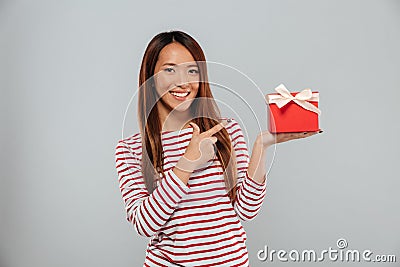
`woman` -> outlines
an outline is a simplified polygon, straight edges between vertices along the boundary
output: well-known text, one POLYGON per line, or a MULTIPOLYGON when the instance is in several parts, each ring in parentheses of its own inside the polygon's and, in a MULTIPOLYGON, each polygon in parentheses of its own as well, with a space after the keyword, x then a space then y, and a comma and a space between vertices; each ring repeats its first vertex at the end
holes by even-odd
POLYGON ((280 134, 273 135, 266 131, 257 135, 250 158, 241 127, 234 119, 221 117, 207 81, 207 70, 204 53, 198 43, 189 35, 180 31, 170 31, 158 34, 150 41, 144 55, 139 76, 138 113, 140 132, 129 137, 118 141, 116 148, 116 166, 119 177, 119 185, 125 205, 127 218, 139 235, 150 237, 146 252, 144 266, 249 266, 248 252, 246 246, 246 234, 240 220, 247 221, 253 220, 261 207, 266 191, 266 175, 265 164, 267 147, 280 142, 311 136, 317 132, 280 134))

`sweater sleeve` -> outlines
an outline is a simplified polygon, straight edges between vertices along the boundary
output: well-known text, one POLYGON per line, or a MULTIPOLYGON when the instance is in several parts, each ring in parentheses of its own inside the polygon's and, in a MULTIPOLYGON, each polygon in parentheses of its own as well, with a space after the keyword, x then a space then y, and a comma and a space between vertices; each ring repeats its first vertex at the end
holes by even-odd
POLYGON ((258 213, 261 207, 266 194, 266 182, 260 184, 248 176, 248 168, 250 159, 245 139, 240 125, 234 120, 233 121, 231 129, 230 129, 233 146, 236 154, 238 175, 236 191, 237 195, 234 204, 234 210, 241 220, 246 221, 250 221, 254 219, 258 213))
POLYGON ((138 157, 124 141, 120 139, 115 149, 115 155, 116 167, 119 180, 119 187, 125 207, 126 213, 126 218, 133 226, 138 234, 143 236, 150 237, 155 233, 165 224, 179 204, 179 202, 191 189, 181 181, 171 169, 165 172, 165 176, 150 195, 144 183, 141 168, 141 163, 138 157))

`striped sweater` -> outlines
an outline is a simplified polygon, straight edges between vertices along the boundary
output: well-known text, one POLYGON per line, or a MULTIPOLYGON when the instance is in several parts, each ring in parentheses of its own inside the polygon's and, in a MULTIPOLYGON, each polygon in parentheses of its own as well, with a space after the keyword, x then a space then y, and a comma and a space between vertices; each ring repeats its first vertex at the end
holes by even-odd
POLYGON ((209 163, 207 167, 195 170, 191 175, 187 185, 182 182, 173 171, 173 167, 184 153, 191 139, 193 131, 191 127, 176 131, 163 131, 161 136, 164 153, 164 166, 165 176, 150 195, 146 188, 140 168, 142 152, 140 132, 118 141, 115 154, 116 164, 119 180, 119 186, 125 206, 126 218, 138 234, 150 238, 147 247, 144 266, 249 266, 248 252, 246 246, 246 233, 240 221, 252 221, 261 208, 266 192, 266 183, 259 183, 250 178, 247 172, 249 161, 249 156, 247 146, 241 127, 235 120, 231 118, 231 122, 225 127, 230 136, 237 160, 237 200, 231 204, 225 185, 222 167, 216 156, 209 163))

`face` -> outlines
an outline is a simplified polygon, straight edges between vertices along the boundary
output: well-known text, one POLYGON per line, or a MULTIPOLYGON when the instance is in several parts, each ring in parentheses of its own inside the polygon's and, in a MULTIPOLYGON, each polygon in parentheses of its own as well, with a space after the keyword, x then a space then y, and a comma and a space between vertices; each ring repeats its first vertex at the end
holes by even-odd
POLYGON ((165 46, 160 52, 154 71, 155 75, 154 77, 156 90, 160 98, 158 102, 159 105, 167 110, 182 111, 186 111, 190 106, 197 94, 199 86, 199 81, 200 77, 199 73, 199 69, 192 55, 184 46, 177 42, 173 42, 165 46))

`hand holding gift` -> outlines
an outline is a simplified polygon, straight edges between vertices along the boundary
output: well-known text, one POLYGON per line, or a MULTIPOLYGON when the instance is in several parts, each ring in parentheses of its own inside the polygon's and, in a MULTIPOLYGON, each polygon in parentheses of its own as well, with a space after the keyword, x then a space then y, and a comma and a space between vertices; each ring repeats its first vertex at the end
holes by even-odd
POLYGON ((271 133, 268 131, 264 131, 258 134, 258 135, 255 142, 265 148, 266 148, 276 143, 280 143, 292 140, 297 139, 308 137, 324 131, 321 130, 317 130, 319 131, 302 132, 284 133, 271 133))

